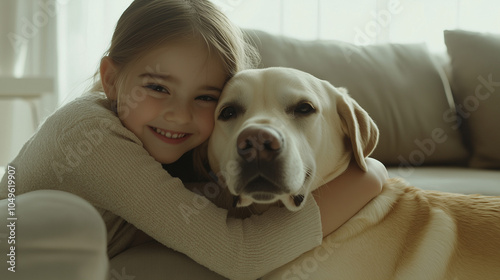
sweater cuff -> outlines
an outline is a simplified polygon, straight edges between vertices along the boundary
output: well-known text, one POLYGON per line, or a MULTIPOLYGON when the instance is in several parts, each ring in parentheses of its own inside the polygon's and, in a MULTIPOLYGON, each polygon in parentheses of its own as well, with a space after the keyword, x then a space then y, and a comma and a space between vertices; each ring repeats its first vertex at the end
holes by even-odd
MULTIPOLYGON (((254 264, 258 266, 254 268, 257 271, 267 271, 267 273, 284 265, 295 259, 304 253, 313 249, 321 245, 323 237, 319 208, 313 198, 309 197, 302 209, 296 212, 292 212, 285 208, 274 208, 266 212, 264 215, 269 215, 264 219, 259 220, 255 219, 252 224, 253 228, 266 227, 268 232, 273 232, 273 234, 265 237, 267 242, 250 239, 259 238, 259 235, 252 236, 246 235, 247 240, 246 244, 255 246, 244 250, 249 253, 246 257, 246 264, 254 264), (262 259, 263 252, 266 252, 267 258, 262 259), (256 246, 254 244, 261 244, 266 246, 256 246), (273 221, 275 222, 269 223, 265 221, 273 221), (270 256, 279 256, 274 258, 270 256), (263 224, 259 224, 262 220, 263 224)), ((252 232, 247 230, 243 232, 252 232)))

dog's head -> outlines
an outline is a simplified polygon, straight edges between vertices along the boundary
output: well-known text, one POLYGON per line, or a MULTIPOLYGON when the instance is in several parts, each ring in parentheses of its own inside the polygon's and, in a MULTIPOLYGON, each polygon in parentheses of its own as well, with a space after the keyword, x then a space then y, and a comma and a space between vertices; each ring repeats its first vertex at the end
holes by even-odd
POLYGON ((345 170, 353 156, 362 169, 366 170, 365 158, 375 149, 378 138, 378 129, 370 117, 347 93, 345 89, 334 87, 330 84, 304 72, 287 68, 269 68, 257 70, 248 70, 240 72, 229 81, 224 89, 215 112, 216 124, 208 145, 208 160, 213 172, 224 182, 235 199, 235 206, 247 206, 253 203, 270 203, 280 200, 289 210, 298 210, 312 190, 336 177, 345 170))

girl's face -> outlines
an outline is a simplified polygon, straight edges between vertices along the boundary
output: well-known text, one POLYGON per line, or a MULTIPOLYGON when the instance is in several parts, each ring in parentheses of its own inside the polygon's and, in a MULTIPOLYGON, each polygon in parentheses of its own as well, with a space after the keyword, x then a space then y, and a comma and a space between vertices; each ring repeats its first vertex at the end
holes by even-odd
POLYGON ((149 52, 129 68, 127 78, 119 94, 118 103, 118 113, 122 123, 142 141, 145 148, 156 160, 162 163, 172 163, 179 159, 183 154, 201 144, 210 136, 214 126, 214 113, 217 102, 227 77, 221 61, 215 55, 209 55, 207 47, 199 40, 183 40, 166 45, 149 52))

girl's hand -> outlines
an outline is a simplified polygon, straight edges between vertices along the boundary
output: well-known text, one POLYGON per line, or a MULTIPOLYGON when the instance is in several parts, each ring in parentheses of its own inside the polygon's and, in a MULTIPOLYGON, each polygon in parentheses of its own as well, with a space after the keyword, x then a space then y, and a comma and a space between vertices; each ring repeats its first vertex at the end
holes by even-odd
POLYGON ((353 159, 346 171, 336 178, 312 192, 320 210, 323 235, 324 237, 334 231, 353 216, 371 200, 381 192, 383 184, 388 178, 388 174, 384 165, 377 160, 370 158, 366 158, 367 168, 367 173, 361 170, 353 159))

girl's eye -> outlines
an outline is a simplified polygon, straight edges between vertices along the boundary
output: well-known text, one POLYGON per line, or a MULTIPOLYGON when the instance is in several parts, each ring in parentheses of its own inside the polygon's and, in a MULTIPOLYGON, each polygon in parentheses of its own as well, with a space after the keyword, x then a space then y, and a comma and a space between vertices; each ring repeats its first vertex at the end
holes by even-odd
POLYGON ((145 87, 154 91, 164 93, 169 93, 169 92, 165 87, 155 84, 148 84, 150 85, 146 85, 145 87))
POLYGON ((204 101, 209 102, 214 102, 212 101, 217 102, 218 100, 218 99, 214 97, 206 95, 202 95, 204 96, 200 96, 195 99, 204 101))

